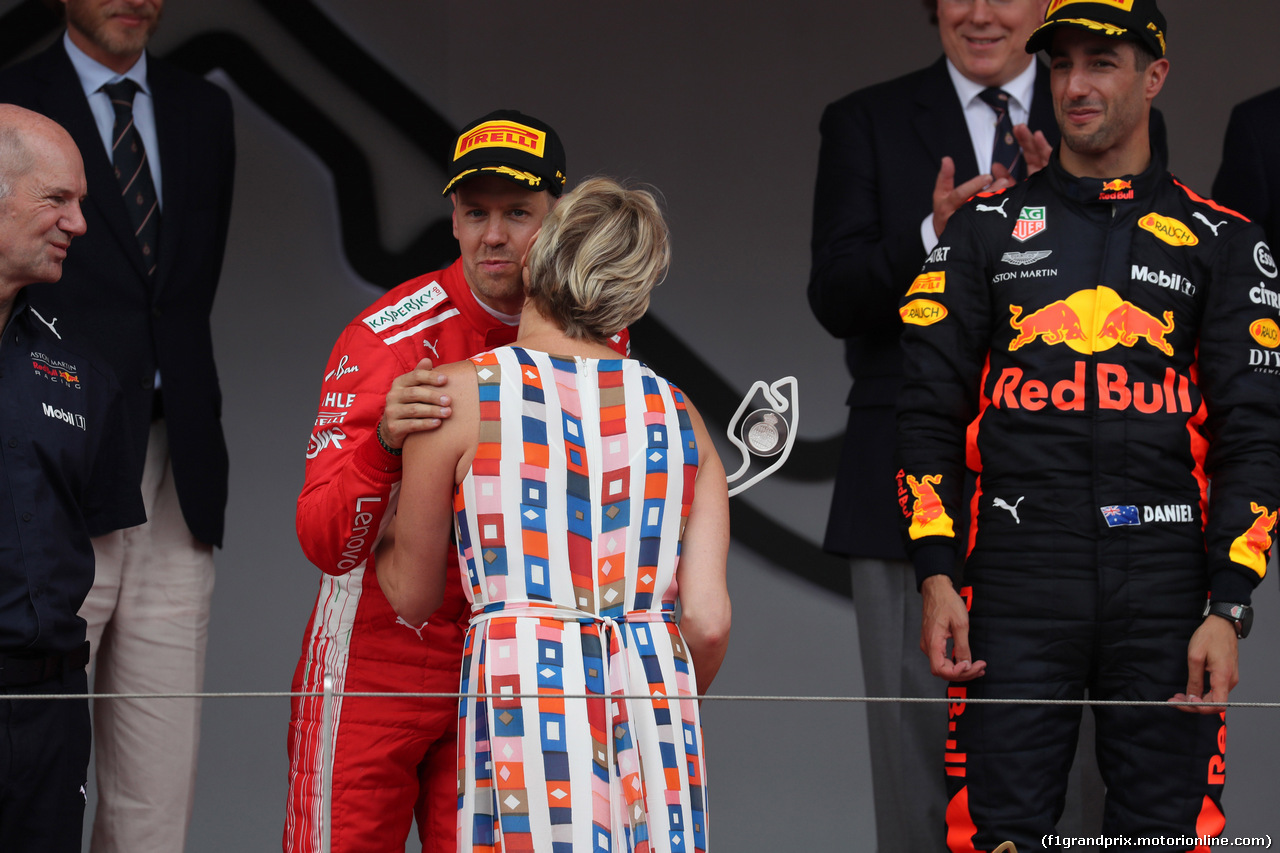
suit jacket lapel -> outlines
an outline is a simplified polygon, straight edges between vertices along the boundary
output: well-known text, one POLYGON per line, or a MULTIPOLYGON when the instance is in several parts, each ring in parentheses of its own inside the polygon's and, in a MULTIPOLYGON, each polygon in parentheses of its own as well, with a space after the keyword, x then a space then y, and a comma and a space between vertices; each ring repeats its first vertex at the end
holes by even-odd
POLYGON ((915 129, 933 158, 935 168, 939 167, 943 156, 951 156, 956 164, 956 184, 978 175, 978 168, 962 107, 942 57, 930 68, 915 96, 916 112, 914 123, 915 129))
POLYGON ((181 230, 187 198, 187 180, 191 143, 187 138, 186 101, 173 88, 169 69, 153 55, 148 55, 148 81, 152 88, 162 176, 163 196, 160 235, 159 260, 154 285, 155 293, 160 293, 167 285, 179 247, 181 230))
POLYGON ((59 39, 46 52, 40 70, 44 91, 42 96, 47 106, 48 114, 62 125, 78 143, 85 170, 90 203, 98 209, 115 239, 119 241, 138 274, 138 284, 146 286, 144 260, 122 199, 120 187, 77 75, 59 39))

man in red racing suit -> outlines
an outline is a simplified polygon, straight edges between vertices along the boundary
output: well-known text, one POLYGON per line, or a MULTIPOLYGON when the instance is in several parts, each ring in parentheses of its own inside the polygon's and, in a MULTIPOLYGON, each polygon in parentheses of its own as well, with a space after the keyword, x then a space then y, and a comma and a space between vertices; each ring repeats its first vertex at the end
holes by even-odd
POLYGON ((1049 19, 1027 45, 1050 47, 1051 87, 1063 141, 1047 168, 1008 190, 978 195, 957 213, 902 301, 905 384, 898 403, 899 457, 898 492, 907 544, 924 597, 922 642, 934 673, 951 681, 944 763, 948 780, 947 847, 953 853, 988 851, 1009 840, 1020 852, 1052 848, 1081 713, 1079 705, 975 703, 971 700, 1065 700, 1196 701, 1195 707, 1094 706, 1099 767, 1107 788, 1103 835, 1169 839, 1160 850, 1205 849, 1190 838, 1221 833, 1226 734, 1224 704, 1238 679, 1237 640, 1247 634, 1250 594, 1265 572, 1280 500, 1280 317, 1276 266, 1259 227, 1181 186, 1148 147, 1149 104, 1165 80, 1164 20, 1150 0, 1125 5, 1078 0, 1050 5, 1049 19), (957 541, 965 466, 979 473, 967 543, 957 541), (951 575, 961 548, 967 548, 962 589, 954 589, 951 575))
MULTIPOLYGON (((306 557, 324 573, 293 680, 292 692, 319 692, 328 676, 337 692, 458 692, 463 632, 470 614, 452 553, 452 570, 442 606, 423 626, 410 625, 397 617, 379 587, 375 565, 392 535, 401 469, 399 448, 408 432, 434 427, 450 410, 430 366, 462 360, 515 339, 523 293, 519 261, 564 184, 564 152, 552 128, 531 117, 505 110, 476 120, 459 136, 446 193, 454 193, 454 227, 463 255, 445 270, 426 274, 399 285, 356 317, 341 334, 326 365, 317 418, 307 451, 306 480, 298 501, 297 532, 306 557)), ((332 723, 332 852, 402 851, 415 816, 423 850, 439 853, 456 849, 456 700, 353 698, 336 699, 332 723)), ((314 853, 321 849, 324 728, 321 698, 293 698, 288 741, 290 779, 283 849, 288 853, 314 853)), ((625 355, 628 340, 625 331, 612 344, 625 355)))

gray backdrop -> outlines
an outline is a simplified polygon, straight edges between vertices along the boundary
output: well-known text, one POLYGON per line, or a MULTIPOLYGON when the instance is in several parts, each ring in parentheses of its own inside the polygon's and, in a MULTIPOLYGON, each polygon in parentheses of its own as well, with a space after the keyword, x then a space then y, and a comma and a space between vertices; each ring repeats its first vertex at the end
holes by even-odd
MULTIPOLYGON (((496 107, 514 107, 540 116, 557 127, 569 152, 570 182, 595 172, 652 182, 664 193, 676 242, 673 270, 651 309, 736 389, 791 373, 800 380, 804 439, 822 440, 843 430, 847 381, 839 345, 812 320, 805 297, 818 118, 824 105, 854 89, 918 68, 940 54, 936 37, 917 1, 753 3, 421 2, 417 0, 317 0, 316 5, 454 126, 496 107)), ((227 547, 219 553, 206 687, 212 691, 287 691, 319 577, 295 543, 294 509, 324 361, 342 326, 382 291, 353 272, 341 250, 333 179, 318 157, 249 99, 226 72, 210 76, 231 91, 236 109, 239 166, 230 241, 214 323, 232 465, 227 547)), ((708 703, 704 705, 713 802, 712 837, 719 850, 813 849, 833 845, 874 849, 864 708, 858 704, 708 703)), ((818 588, 735 543, 729 575, 735 610, 733 644, 715 688, 721 694, 862 695, 854 612, 847 599, 818 588)), ((440 172, 253 0, 170 1, 154 47, 161 55, 201 32, 226 31, 253 45, 279 73, 352 134, 372 159, 383 243, 395 251, 448 209, 439 196, 440 172)), ((1158 103, 1169 121, 1172 169, 1189 185, 1208 195, 1229 110, 1239 100, 1280 84, 1273 51, 1280 10, 1275 4, 1162 0, 1170 22, 1171 78, 1158 103)), ((287 699, 207 699, 196 806, 188 847, 191 852, 278 850, 286 785, 287 699)), ((1233 711, 1227 802, 1229 835, 1276 833, 1273 770, 1280 762, 1273 710, 1233 711)), ((1259 613, 1255 633, 1242 646, 1243 680, 1233 699, 1275 701, 1280 612, 1275 579, 1269 576, 1255 597, 1259 613)), ((741 497, 813 543, 822 538, 831 482, 797 483, 776 477, 741 497)))

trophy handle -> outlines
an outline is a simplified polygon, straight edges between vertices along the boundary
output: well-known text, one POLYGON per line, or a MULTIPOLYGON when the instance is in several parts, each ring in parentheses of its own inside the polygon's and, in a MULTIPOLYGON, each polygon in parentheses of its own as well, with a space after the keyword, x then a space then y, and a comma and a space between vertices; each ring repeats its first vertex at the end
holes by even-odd
POLYGON ((726 476, 731 487, 728 494, 732 497, 743 492, 781 467, 789 456, 798 433, 798 382, 794 376, 786 376, 769 385, 762 381, 756 381, 744 397, 727 428, 727 438, 742 454, 742 465, 733 473, 726 476), (773 414, 782 422, 784 433, 781 451, 771 447, 767 452, 753 449, 740 433, 744 414, 757 392, 762 393, 768 409, 755 410, 749 418, 762 415, 761 421, 773 414), (776 454, 777 458, 765 469, 744 482, 738 482, 749 469, 752 453, 763 456, 776 454), (784 388, 789 391, 789 396, 783 393, 784 388))

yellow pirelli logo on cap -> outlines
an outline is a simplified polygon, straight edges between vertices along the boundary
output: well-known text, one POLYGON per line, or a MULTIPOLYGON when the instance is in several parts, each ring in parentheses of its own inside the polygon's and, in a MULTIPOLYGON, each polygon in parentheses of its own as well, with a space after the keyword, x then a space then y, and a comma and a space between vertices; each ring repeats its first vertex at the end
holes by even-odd
POLYGON ((529 152, 539 157, 544 156, 545 142, 545 135, 541 132, 525 125, 511 121, 489 121, 481 124, 458 139, 453 157, 455 161, 473 149, 488 147, 507 148, 529 152))
POLYGON ((1127 12, 1132 11, 1134 0, 1052 0, 1046 13, 1046 18, 1053 15, 1056 11, 1066 6, 1082 3, 1087 3, 1091 5, 1097 5, 1110 7, 1122 10, 1127 12))

